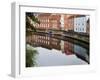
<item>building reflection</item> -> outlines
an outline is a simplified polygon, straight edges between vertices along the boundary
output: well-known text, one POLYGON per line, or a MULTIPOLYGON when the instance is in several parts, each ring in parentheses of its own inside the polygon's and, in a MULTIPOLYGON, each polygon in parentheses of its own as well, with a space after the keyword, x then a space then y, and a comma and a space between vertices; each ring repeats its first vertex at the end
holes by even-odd
POLYGON ((35 47, 39 46, 50 49, 55 49, 63 51, 61 52, 64 53, 67 55, 69 55, 73 54, 73 44, 66 41, 65 41, 58 39, 47 36, 35 35, 31 35, 33 36, 28 36, 26 39, 27 43, 28 43, 35 47))
POLYGON ((26 42, 29 44, 30 44, 35 47, 41 47, 49 49, 55 49, 61 51, 62 51, 62 53, 68 56, 69 55, 75 55, 79 58, 87 62, 89 62, 89 55, 87 54, 88 52, 86 51, 89 51, 84 48, 74 44, 68 41, 65 41, 51 37, 47 35, 43 36, 44 35, 39 35, 35 34, 31 36, 27 36, 26 38, 26 42))
POLYGON ((75 53, 77 57, 82 58, 80 59, 84 60, 89 63, 89 55, 87 54, 88 52, 85 48, 81 47, 77 46, 79 45, 74 45, 74 53, 75 53))
POLYGON ((64 53, 68 55, 70 55, 74 54, 74 44, 70 43, 66 41, 65 43, 64 41, 64 53))
POLYGON ((60 44, 60 40, 53 38, 52 38, 48 36, 36 35, 31 35, 33 36, 28 36, 26 39, 27 43, 28 43, 35 47, 39 46, 50 49, 54 48, 55 49, 60 50, 61 49, 60 44))

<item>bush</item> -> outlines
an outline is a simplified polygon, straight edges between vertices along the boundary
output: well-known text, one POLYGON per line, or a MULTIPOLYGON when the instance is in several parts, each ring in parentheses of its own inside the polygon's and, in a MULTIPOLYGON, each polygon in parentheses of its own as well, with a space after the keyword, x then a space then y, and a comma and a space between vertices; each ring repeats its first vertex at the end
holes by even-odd
POLYGON ((38 52, 32 47, 27 46, 26 49, 26 67, 31 67, 36 65, 36 56, 38 52))

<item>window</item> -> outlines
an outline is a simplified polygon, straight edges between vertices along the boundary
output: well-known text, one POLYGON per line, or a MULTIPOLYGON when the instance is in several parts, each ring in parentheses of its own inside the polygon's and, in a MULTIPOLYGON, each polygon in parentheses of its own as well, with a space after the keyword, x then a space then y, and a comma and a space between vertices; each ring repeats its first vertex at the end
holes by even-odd
POLYGON ((84 32, 84 27, 83 30, 84 32))
POLYGON ((81 32, 81 27, 80 30, 81 32))

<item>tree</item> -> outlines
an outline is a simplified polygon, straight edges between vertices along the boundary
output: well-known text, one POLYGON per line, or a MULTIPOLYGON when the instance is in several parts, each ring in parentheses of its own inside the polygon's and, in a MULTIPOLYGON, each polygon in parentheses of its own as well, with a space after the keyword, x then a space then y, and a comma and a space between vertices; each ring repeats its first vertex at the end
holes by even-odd
POLYGON ((35 24, 40 24, 40 20, 39 22, 38 18, 35 17, 33 13, 27 12, 26 15, 26 33, 28 34, 30 32, 35 32, 36 31, 35 26, 35 24), (34 24, 30 23, 33 21, 34 24))

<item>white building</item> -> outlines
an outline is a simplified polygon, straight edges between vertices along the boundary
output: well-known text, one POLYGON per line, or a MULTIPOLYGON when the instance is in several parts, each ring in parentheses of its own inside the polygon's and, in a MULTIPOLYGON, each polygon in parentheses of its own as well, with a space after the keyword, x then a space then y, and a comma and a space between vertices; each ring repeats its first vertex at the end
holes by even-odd
POLYGON ((81 32, 86 33, 86 27, 87 23, 86 20, 87 22, 86 17, 85 15, 78 15, 80 16, 76 16, 74 19, 74 31, 77 32, 81 32))

